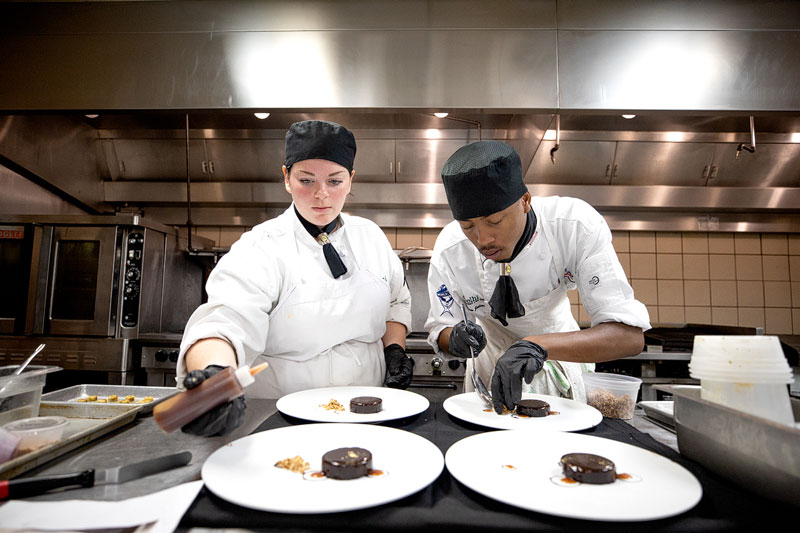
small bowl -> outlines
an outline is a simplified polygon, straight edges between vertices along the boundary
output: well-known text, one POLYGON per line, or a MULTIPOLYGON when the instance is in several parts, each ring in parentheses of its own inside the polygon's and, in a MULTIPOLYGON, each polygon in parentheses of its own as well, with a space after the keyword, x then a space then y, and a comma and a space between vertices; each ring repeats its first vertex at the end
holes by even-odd
POLYGON ((67 418, 58 416, 45 416, 43 417, 36 417, 17 420, 4 425, 3 428, 21 438, 16 450, 17 456, 27 453, 60 440, 69 422, 67 418))
POLYGON ((583 372, 583 378, 588 404, 599 410, 605 418, 632 419, 640 386, 643 381, 639 378, 617 374, 605 373, 583 372))

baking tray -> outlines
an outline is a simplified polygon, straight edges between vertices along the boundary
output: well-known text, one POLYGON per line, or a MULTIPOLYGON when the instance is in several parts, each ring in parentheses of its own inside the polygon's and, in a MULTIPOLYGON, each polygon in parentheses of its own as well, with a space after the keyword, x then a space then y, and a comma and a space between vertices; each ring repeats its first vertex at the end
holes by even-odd
POLYGON ((49 403, 43 401, 40 405, 39 416, 62 416, 70 420, 61 440, 0 464, 0 480, 9 479, 45 463, 103 435, 132 422, 142 406, 134 404, 90 404, 76 403, 72 405, 68 402, 49 403))
MULTIPOLYGON (((140 414, 146 414, 152 412, 154 406, 161 401, 177 393, 177 389, 173 387, 164 387, 121 385, 89 384, 81 384, 55 391, 42 395, 42 401, 57 405, 80 406, 86 407, 118 405, 132 405, 137 407, 140 414), (85 402, 78 402, 78 400, 93 395, 103 399, 115 394, 120 398, 130 395, 134 396, 134 403, 130 404, 85 402), (145 404, 137 403, 147 396, 152 396, 154 400, 145 404)), ((101 412, 103 410, 91 408, 84 411, 87 413, 101 412)))
POLYGON ((647 417, 670 429, 674 432, 675 430, 674 415, 674 401, 640 401, 638 404, 642 409, 647 417))
MULTIPOLYGON (((678 446, 681 454, 703 465, 717 474, 751 491, 772 499, 800 506, 800 425, 788 426, 702 399, 700 386, 656 385, 655 388, 673 395, 675 421, 678 446)), ((795 421, 800 417, 800 401, 791 399, 795 421)))

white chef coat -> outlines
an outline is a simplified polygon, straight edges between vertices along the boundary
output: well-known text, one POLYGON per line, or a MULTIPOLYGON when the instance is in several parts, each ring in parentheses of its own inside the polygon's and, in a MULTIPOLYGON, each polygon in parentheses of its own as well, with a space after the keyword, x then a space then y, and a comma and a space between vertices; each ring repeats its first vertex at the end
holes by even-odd
POLYGON ((342 225, 328 237, 347 268, 347 273, 335 280, 325 260, 322 246, 305 230, 291 205, 284 213, 255 227, 240 238, 212 271, 207 283, 208 302, 200 306, 189 319, 183 338, 177 367, 179 380, 186 374, 185 353, 196 341, 206 338, 221 338, 233 345, 239 365, 269 362, 269 367, 260 373, 247 392, 247 397, 276 398, 288 393, 317 387, 359 385, 381 386, 385 373, 382 339, 388 320, 401 323, 411 330, 410 296, 402 266, 381 228, 364 218, 342 214, 342 225))
MULTIPOLYGON (((511 263, 511 274, 526 312, 522 318, 507 318, 508 328, 492 317, 489 302, 500 274, 500 264, 484 258, 464 234, 456 220, 444 228, 436 240, 428 276, 428 285, 431 307, 425 327, 429 333, 428 342, 439 353, 438 339, 441 331, 463 320, 461 302, 467 306, 469 318, 479 324, 487 335, 487 346, 474 363, 483 381, 489 386, 496 361, 512 343, 530 335, 579 330, 571 313, 566 291, 577 289, 593 326, 605 322, 619 322, 646 330, 650 328, 648 312, 643 304, 636 300, 613 248, 610 229, 601 215, 581 199, 554 197, 532 197, 531 205, 537 218, 537 227, 531 240, 511 263)), ((562 396, 585 401, 581 370, 592 370, 593 366, 561 361, 548 360, 530 385, 523 384, 523 391, 562 396)), ((465 379, 465 390, 472 390, 471 379, 465 379)), ((473 362, 467 360, 468 377, 473 362)))

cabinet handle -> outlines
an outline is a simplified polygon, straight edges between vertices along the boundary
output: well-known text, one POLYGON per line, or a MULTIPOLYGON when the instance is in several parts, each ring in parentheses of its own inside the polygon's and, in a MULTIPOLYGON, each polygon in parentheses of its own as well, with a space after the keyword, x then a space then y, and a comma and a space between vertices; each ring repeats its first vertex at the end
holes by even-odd
POLYGON ((208 167, 210 175, 215 173, 215 169, 213 160, 209 160, 208 163, 208 167))
POLYGON ((201 164, 202 173, 204 174, 208 174, 208 161, 204 160, 203 160, 201 164))
POLYGON ((712 164, 711 169, 709 176, 710 180, 711 178, 715 178, 717 177, 718 167, 717 165, 713 165, 712 164))
POLYGON ((393 161, 390 160, 389 163, 389 175, 392 175, 393 173, 393 161))
POLYGON ((613 168, 613 170, 611 176, 613 178, 617 177, 618 171, 618 166, 616 163, 613 168))
POLYGON ((125 160, 119 160, 118 162, 120 173, 121 174, 125 174, 126 172, 126 167, 124 161, 125 160))
POLYGON ((604 175, 604 177, 608 178, 610 173, 611 167, 611 166, 609 163, 606 167, 604 175))
POLYGON ((711 166, 707 165, 703 167, 702 178, 708 178, 710 167, 711 166))

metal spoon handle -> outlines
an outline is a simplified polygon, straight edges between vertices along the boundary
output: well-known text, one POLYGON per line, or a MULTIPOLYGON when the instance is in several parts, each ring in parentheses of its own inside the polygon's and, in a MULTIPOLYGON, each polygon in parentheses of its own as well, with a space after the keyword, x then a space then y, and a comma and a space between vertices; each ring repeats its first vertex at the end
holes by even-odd
POLYGON ((46 345, 44 344, 40 344, 28 358, 11 374, 14 375, 18 375, 22 373, 22 372, 35 357, 37 355, 43 350, 46 345))

